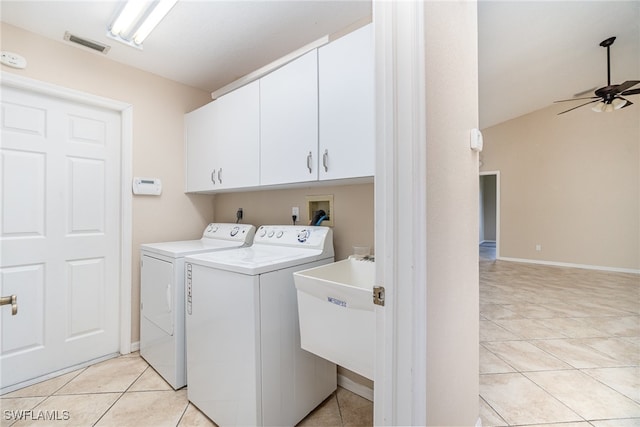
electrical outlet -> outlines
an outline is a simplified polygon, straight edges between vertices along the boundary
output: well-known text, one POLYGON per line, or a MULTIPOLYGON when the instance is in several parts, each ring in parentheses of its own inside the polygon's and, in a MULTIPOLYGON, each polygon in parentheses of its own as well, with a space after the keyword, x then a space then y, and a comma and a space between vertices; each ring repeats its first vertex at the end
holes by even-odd
POLYGON ((292 216, 295 215, 298 219, 300 218, 299 213, 299 207, 292 207, 292 216))

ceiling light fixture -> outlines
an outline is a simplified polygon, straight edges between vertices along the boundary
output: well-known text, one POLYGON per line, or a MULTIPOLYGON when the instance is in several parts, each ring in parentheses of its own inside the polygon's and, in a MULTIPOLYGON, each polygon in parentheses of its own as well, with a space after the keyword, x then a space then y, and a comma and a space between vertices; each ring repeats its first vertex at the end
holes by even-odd
POLYGON ((610 112, 621 109, 627 104, 626 100, 619 98, 614 98, 611 102, 607 103, 603 101, 599 102, 592 107, 592 111, 599 112, 610 112))
POLYGON ((151 32, 173 7, 177 2, 177 0, 157 0, 153 1, 135 0, 128 0, 110 27, 107 33, 108 36, 130 46, 142 49, 142 44, 151 32))

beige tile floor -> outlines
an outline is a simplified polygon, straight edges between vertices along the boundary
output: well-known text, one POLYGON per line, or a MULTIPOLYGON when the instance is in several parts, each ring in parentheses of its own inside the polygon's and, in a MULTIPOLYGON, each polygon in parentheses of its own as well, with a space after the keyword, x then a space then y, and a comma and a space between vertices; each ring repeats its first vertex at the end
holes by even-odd
MULTIPOLYGON (((640 278, 635 275, 494 261, 493 249, 481 249, 480 266, 480 407, 483 426, 614 427, 640 426, 640 278)), ((177 426, 210 426, 215 425, 187 401, 186 390, 173 391, 138 354, 134 353, 95 365, 1 396, 1 426, 177 426), (65 409, 71 418, 52 422, 7 420, 6 410, 58 411, 59 418, 65 418, 65 409)), ((299 424, 303 426, 372 426, 373 406, 371 402, 339 387, 336 392, 299 424)))
POLYGON ((528 426, 599 427, 612 426, 621 427, 640 426, 640 279, 638 275, 495 261, 495 250, 481 248, 480 267, 480 404, 483 426, 528 426))
MULTIPOLYGON (((32 426, 43 427, 84 426, 111 427, 216 426, 187 400, 187 388, 175 391, 135 352, 82 369, 3 395, 0 400, 0 426, 32 426), (32 410, 30 414, 24 412, 24 419, 16 421, 11 411, 32 410), (37 419, 40 413, 59 419, 49 421, 37 419)), ((340 387, 335 392, 301 422, 300 426, 373 426, 373 403, 340 387)))

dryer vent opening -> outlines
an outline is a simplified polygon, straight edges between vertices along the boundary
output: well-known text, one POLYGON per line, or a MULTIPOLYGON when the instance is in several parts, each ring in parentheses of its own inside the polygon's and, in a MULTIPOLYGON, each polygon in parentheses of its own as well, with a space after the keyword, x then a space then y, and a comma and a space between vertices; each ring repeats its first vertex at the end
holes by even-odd
POLYGON ((79 37, 70 33, 67 31, 64 36, 64 40, 81 45, 104 54, 107 54, 110 49, 110 46, 91 40, 79 37))

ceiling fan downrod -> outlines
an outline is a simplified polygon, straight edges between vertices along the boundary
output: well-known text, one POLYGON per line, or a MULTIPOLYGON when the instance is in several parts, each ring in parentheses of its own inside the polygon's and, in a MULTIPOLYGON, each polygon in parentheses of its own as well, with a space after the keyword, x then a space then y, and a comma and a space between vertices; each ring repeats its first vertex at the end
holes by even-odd
POLYGON ((610 57, 610 47, 614 42, 616 38, 615 36, 605 40, 600 43, 600 46, 608 48, 607 49, 607 86, 611 86, 611 78, 610 57))

